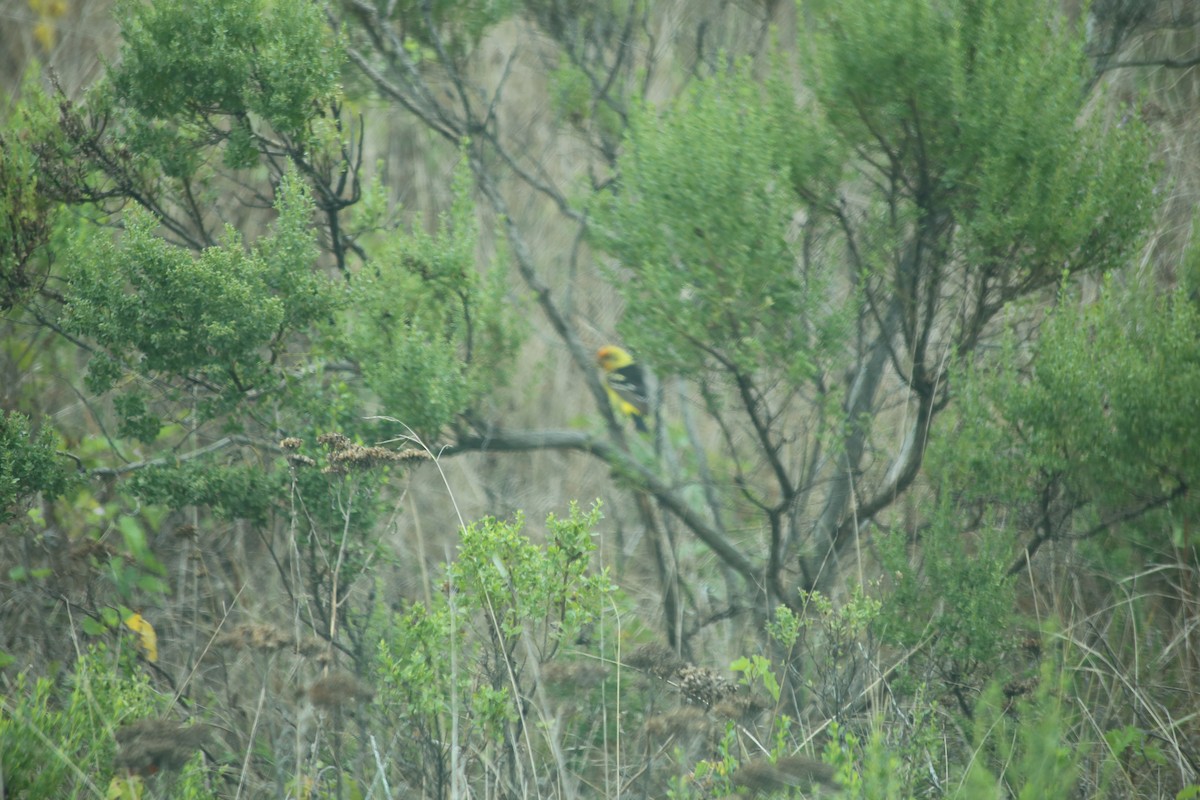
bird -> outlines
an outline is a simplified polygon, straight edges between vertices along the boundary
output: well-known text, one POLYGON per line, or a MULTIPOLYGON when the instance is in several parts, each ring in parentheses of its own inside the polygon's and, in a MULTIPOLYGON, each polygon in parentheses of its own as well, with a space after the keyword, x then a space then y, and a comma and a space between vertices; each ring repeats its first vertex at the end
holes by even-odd
POLYGON ((596 353, 597 362, 604 372, 605 384, 611 402, 618 411, 632 419, 637 430, 644 433, 648 430, 644 419, 649 407, 649 401, 645 373, 643 369, 626 350, 614 345, 607 345, 600 348, 596 353))

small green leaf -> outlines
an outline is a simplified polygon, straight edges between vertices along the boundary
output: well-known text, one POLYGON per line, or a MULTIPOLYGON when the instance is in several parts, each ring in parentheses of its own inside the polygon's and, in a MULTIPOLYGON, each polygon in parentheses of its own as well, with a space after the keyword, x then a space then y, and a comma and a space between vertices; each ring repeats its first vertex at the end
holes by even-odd
POLYGON ((146 550, 146 542, 144 532, 136 519, 129 516, 121 516, 118 521, 118 526, 124 539, 126 546, 133 555, 138 556, 146 550))
POLYGON ((135 585, 140 589, 148 593, 163 594, 167 593, 167 587, 164 581, 157 577, 150 575, 141 575, 135 581, 135 585))

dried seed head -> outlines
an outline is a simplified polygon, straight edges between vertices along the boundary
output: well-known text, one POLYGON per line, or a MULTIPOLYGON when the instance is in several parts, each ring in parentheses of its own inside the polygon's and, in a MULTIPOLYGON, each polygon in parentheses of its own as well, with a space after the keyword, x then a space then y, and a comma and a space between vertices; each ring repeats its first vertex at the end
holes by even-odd
POLYGON ((638 648, 626 659, 626 664, 632 668, 642 670, 657 677, 665 679, 673 677, 685 666, 684 662, 668 647, 660 643, 651 643, 638 648))
POLYGON ((548 684, 558 686, 563 688, 581 690, 596 687, 603 683, 609 673, 606 667, 598 663, 587 661, 573 661, 565 662, 555 661, 543 666, 541 672, 543 681, 548 684))
POLYGON ((712 712, 719 717, 743 723, 748 723, 755 719, 760 713, 770 708, 770 704, 760 697, 746 691, 739 691, 735 689, 730 695, 713 705, 712 712))
POLYGON ((115 735, 119 748, 116 760, 117 766, 142 774, 151 774, 164 770, 176 770, 182 767, 203 744, 208 735, 208 727, 201 725, 187 726, 168 720, 142 719, 125 725, 117 730, 115 735))
POLYGON ((1004 696, 1010 700, 1030 694, 1035 690, 1039 682, 1039 677, 1035 675, 1019 679, 1015 679, 1011 680, 1004 685, 1003 690, 1004 696))
POLYGON ((338 433, 326 433, 319 435, 317 442, 332 451, 342 450, 351 444, 351 440, 342 434, 338 433))
POLYGON ((396 454, 385 448, 372 446, 350 445, 330 454, 331 465, 341 465, 346 468, 357 469, 368 469, 394 460, 396 454))
POLYGON ((715 671, 708 668, 688 665, 678 671, 678 679, 680 691, 686 700, 695 704, 710 708, 724 700, 736 691, 735 686, 726 678, 715 671))
POLYGON ((348 705, 370 701, 374 696, 373 690, 363 684, 354 676, 348 673, 334 673, 318 680, 309 687, 308 696, 312 703, 319 708, 333 709, 348 705))
POLYGON ((283 449, 288 450, 295 450, 302 446, 302 440, 296 437, 286 437, 279 442, 279 446, 283 449))
POLYGON ((116 548, 111 544, 84 536, 71 541, 67 555, 69 560, 87 560, 94 557, 104 559, 113 557, 116 553, 116 548))
POLYGON ((732 779, 735 785, 749 789, 752 795, 775 793, 791 788, 807 790, 816 785, 835 787, 834 769, 821 761, 802 755, 780 757, 774 764, 764 761, 757 761, 744 765, 735 772, 732 779))
POLYGON ((293 641, 291 636, 277 627, 267 624, 246 623, 236 626, 216 639, 216 645, 229 647, 234 650, 245 649, 252 649, 268 651, 276 651, 292 645, 293 641))
POLYGON ((428 454, 423 451, 412 449, 396 452, 383 447, 349 444, 331 453, 330 464, 326 471, 334 473, 343 473, 352 469, 367 469, 386 464, 396 464, 429 459, 428 454))
MULTIPOLYGON (((355 469, 368 469, 385 464, 399 464, 432 459, 426 450, 411 448, 397 452, 383 447, 354 444, 348 437, 338 433, 324 433, 316 440, 330 451, 330 464, 322 471, 327 474, 341 475, 355 469)), ((300 463, 306 466, 312 465, 306 461, 300 463)))
POLYGON ((646 732, 653 739, 663 741, 672 736, 679 738, 707 735, 711 727, 711 722, 700 709, 693 707, 682 707, 668 713, 652 716, 646 720, 646 732))
POLYGON ((328 652, 329 646, 325 641, 317 637, 310 636, 302 639, 297 646, 297 652, 301 655, 306 657, 315 658, 319 657, 328 652))

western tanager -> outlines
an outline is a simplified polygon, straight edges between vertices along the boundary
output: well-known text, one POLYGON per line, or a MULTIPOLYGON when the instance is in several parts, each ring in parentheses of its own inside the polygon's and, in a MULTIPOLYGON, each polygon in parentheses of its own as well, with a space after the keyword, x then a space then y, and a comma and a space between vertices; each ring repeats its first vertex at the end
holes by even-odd
POLYGON ((607 392, 614 407, 624 415, 631 417, 638 431, 644 432, 648 431, 644 418, 648 410, 649 404, 645 374, 640 364, 636 363, 630 354, 620 347, 609 345, 600 348, 597 354, 597 362, 603 370, 607 392))

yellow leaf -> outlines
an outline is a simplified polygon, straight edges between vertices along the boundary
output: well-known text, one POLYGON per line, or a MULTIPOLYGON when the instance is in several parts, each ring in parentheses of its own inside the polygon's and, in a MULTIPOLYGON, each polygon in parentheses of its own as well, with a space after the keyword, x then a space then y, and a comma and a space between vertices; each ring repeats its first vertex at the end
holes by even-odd
POLYGON ((48 21, 44 19, 35 24, 33 33, 34 37, 46 52, 51 50, 55 41, 56 32, 54 26, 48 21))
POLYGON ((126 626, 139 635, 139 643, 149 661, 156 662, 158 657, 156 632, 150 623, 138 613, 134 612, 124 620, 126 626))
POLYGON ((110 782, 104 800, 142 800, 144 792, 144 785, 140 776, 130 775, 128 776, 114 776, 110 782))

